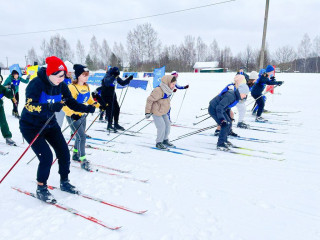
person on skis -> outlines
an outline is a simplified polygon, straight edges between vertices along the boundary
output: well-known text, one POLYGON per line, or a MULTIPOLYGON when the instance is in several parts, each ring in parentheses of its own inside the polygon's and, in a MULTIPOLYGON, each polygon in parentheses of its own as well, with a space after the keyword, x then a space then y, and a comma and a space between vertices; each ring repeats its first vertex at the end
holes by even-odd
POLYGON ((116 131, 119 130, 123 131, 125 130, 121 125, 120 127, 119 122, 120 108, 117 99, 115 88, 116 83, 120 84, 121 86, 125 86, 129 84, 133 77, 132 75, 123 80, 119 77, 120 73, 119 68, 117 67, 111 67, 107 72, 103 79, 102 78, 102 83, 101 96, 104 102, 109 106, 106 111, 106 115, 108 118, 108 122, 107 129, 110 131, 118 132, 116 131), (112 125, 114 119, 114 128, 112 125))
POLYGON ((62 191, 66 191, 74 194, 78 193, 76 187, 70 184, 68 176, 70 172, 70 153, 65 139, 57 122, 54 114, 62 109, 66 105, 71 109, 78 112, 94 113, 95 106, 82 104, 76 101, 72 96, 67 86, 64 82, 65 75, 68 71, 62 60, 54 56, 46 58, 47 68, 42 67, 38 72, 38 76, 30 82, 26 89, 26 103, 21 114, 20 125, 20 130, 23 136, 29 144, 34 140, 40 130, 45 126, 45 128, 31 146, 39 160, 37 175, 37 188, 36 195, 40 200, 51 203, 55 203, 56 201, 47 188, 47 181, 49 177, 51 167, 53 160, 53 155, 50 149, 52 147, 58 159, 60 179, 60 187, 62 191), (47 122, 51 117, 51 121, 47 122))

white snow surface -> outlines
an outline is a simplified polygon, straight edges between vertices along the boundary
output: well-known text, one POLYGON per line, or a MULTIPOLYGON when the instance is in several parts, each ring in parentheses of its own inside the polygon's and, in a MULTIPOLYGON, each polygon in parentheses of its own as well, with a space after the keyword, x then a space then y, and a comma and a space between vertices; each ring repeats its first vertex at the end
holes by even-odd
MULTIPOLYGON (((255 123, 252 115, 248 112, 245 119, 252 127, 275 128, 277 133, 241 129, 234 127, 234 131, 241 136, 281 142, 261 143, 257 142, 229 139, 234 145, 265 151, 261 152, 237 149, 239 152, 284 160, 280 161, 216 151, 217 137, 212 136, 214 129, 173 142, 179 147, 199 152, 176 150, 194 156, 180 155, 156 150, 139 145, 155 145, 156 129, 153 123, 146 127, 138 137, 122 135, 112 143, 112 149, 133 152, 126 154, 87 149, 88 159, 93 163, 126 170, 131 170, 130 174, 117 174, 142 179, 149 179, 148 183, 137 182, 99 173, 91 173, 71 167, 70 180, 81 192, 137 210, 149 210, 144 215, 137 215, 57 190, 50 191, 59 202, 96 218, 111 226, 123 226, 120 230, 113 231, 11 189, 12 185, 35 193, 38 159, 26 164, 35 154, 30 149, 0 186, 0 239, 94 239, 163 240, 190 239, 243 240, 320 240, 320 160, 319 136, 320 132, 317 89, 320 79, 320 74, 280 74, 276 78, 286 83, 276 89, 274 95, 268 95, 266 107, 269 111, 291 113, 263 114, 271 123, 255 123), (276 155, 271 152, 279 152, 284 154, 276 155)), ((215 124, 212 118, 196 126, 192 123, 199 121, 195 116, 207 113, 207 110, 200 111, 234 78, 234 73, 180 73, 178 81, 179 85, 190 84, 177 123, 191 128, 172 127, 170 136, 171 140, 183 134, 215 124)), ((12 105, 10 100, 4 98, 4 104, 10 128, 19 147, 12 147, 5 145, 5 140, 0 137, 0 151, 10 152, 7 156, 0 156, 0 175, 1 179, 27 147, 27 143, 23 144, 18 121, 11 115, 12 105)), ((120 123, 127 128, 144 118, 144 110, 147 96, 152 92, 150 88, 145 90, 129 88, 121 110, 120 123)), ((175 122, 185 91, 178 89, 172 100, 171 119, 175 122)), ((106 128, 106 124, 96 122, 88 132, 89 136, 105 139, 112 139, 106 132, 96 131, 106 128)), ((59 186, 58 163, 52 167, 48 184, 59 186)), ((25 104, 25 84, 21 83, 19 113, 25 104)), ((145 120, 131 130, 137 130, 149 122, 145 120)), ((97 147, 105 148, 102 141, 89 140, 98 143, 97 147)), ((87 126, 91 123, 97 113, 89 116, 87 126)), ((65 133, 66 141, 71 136, 68 129, 65 133)), ((107 172, 116 173, 110 170, 103 169, 107 172)), ((253 100, 249 97, 246 104, 253 100)), ((251 110, 253 103, 246 109, 251 110)), ((117 90, 118 99, 121 92, 117 90)), ((78 165, 72 161, 70 165, 78 165)))

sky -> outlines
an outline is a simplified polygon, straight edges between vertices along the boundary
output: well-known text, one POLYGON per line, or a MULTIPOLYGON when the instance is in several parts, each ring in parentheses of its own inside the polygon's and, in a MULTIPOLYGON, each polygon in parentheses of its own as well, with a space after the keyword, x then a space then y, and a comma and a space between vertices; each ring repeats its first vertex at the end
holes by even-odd
MULTIPOLYGON (((112 49, 114 41, 126 44, 127 33, 138 25, 149 22, 156 31, 163 45, 178 44, 182 43, 186 35, 199 36, 209 45, 215 38, 220 47, 229 46, 234 55, 245 49, 248 44, 253 48, 260 48, 262 36, 265 6, 265 0, 236 0, 227 3, 169 15, 120 23, 70 30, 34 34, 7 36, 0 36, 0 62, 7 66, 7 56, 9 66, 15 63, 25 66, 25 55, 33 46, 40 55, 40 45, 43 39, 49 40, 52 35, 58 33, 67 39, 74 51, 78 39, 80 39, 87 53, 90 45, 90 40, 94 34, 100 44, 105 38, 112 49)), ((193 0, 135 1, 122 0, 112 1, 94 0, 90 1, 76 0, 63 1, 59 0, 50 1, 46 0, 18 0, 14 1, 0 0, 1 11, 0 16, 0 35, 63 28, 121 20, 190 8, 224 1, 226 0, 207 0, 197 1, 193 0)), ((320 33, 320 21, 319 14, 320 0, 307 0, 303 1, 291 0, 270 0, 267 42, 271 52, 282 46, 291 45, 296 49, 306 32, 312 40, 320 33)))

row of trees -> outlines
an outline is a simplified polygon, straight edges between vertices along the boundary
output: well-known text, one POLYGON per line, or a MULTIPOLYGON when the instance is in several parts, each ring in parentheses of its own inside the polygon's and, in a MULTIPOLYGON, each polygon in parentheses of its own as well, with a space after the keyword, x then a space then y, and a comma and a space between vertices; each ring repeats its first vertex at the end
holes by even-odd
MULTIPOLYGON (((92 36, 88 51, 78 39, 75 53, 66 39, 62 36, 58 34, 51 37, 49 41, 43 40, 40 49, 40 54, 38 55, 33 47, 27 53, 29 63, 31 64, 35 61, 43 63, 47 56, 54 55, 64 60, 85 64, 92 70, 103 69, 109 65, 123 67, 133 71, 152 71, 155 67, 166 66, 167 71, 175 70, 180 71, 191 71, 195 62, 200 61, 218 61, 220 67, 234 71, 244 65, 249 71, 258 69, 259 61, 259 49, 255 49, 248 45, 240 52, 234 55, 229 46, 220 47, 215 39, 209 44, 205 43, 201 37, 185 36, 184 41, 179 45, 162 45, 157 33, 149 23, 138 25, 139 26, 128 32, 126 46, 121 43, 114 42, 112 49, 104 38, 100 45, 95 36, 92 36)), ((271 54, 268 48, 265 53, 265 65, 271 63, 279 66, 281 70, 291 72, 295 71, 306 72, 320 72, 320 36, 316 36, 312 41, 306 33, 296 49, 289 45, 278 48, 271 54)))

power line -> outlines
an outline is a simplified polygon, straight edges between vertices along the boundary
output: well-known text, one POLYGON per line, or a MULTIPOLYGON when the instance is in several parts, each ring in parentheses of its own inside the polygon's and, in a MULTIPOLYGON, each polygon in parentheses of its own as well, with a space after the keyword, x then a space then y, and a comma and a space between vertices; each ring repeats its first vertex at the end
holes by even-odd
POLYGON ((224 1, 205 5, 179 10, 168 12, 151 15, 127 19, 108 22, 95 24, 85 25, 73 27, 62 28, 46 30, 34 31, 18 33, 4 34, 0 35, 0 37, 14 36, 23 35, 33 34, 51 32, 58 31, 62 31, 76 29, 92 27, 114 24, 119 23, 132 21, 149 18, 179 13, 207 7, 211 7, 211 6, 223 4, 235 1, 237 0, 226 0, 228 1, 224 1))

